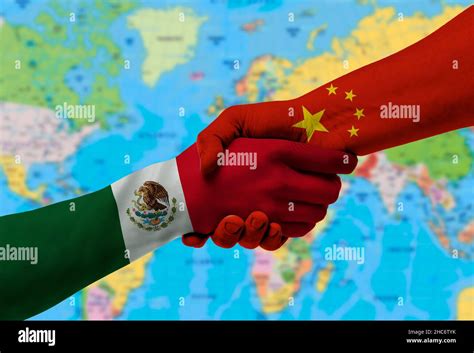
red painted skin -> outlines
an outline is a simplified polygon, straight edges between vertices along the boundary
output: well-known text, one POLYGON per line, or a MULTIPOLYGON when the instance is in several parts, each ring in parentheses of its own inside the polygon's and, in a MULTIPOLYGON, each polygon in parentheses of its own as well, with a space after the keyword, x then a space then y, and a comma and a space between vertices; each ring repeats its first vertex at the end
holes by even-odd
MULTIPOLYGON (((474 39, 474 5, 464 11, 424 39, 392 55, 351 72, 300 97, 291 100, 239 105, 227 109, 199 135, 197 143, 203 175, 210 175, 216 167, 216 156, 235 139, 241 137, 264 138, 276 138, 302 142, 306 141, 324 148, 350 151, 358 155, 364 155, 457 129, 474 125, 474 101, 471 96, 474 89, 474 57, 471 52, 474 39), (420 120, 415 122, 411 119, 382 119, 381 108, 390 102, 403 105, 416 104, 420 110, 420 120), (308 137, 306 130, 293 126, 303 120, 303 107, 312 114, 325 110, 319 121, 326 131, 320 129, 308 137), (363 109, 363 115, 356 116, 357 109, 363 109), (356 128, 357 135, 348 131, 356 128), (349 92, 353 93, 354 97, 347 97, 349 92)), ((192 234, 184 237, 183 242, 188 245, 201 247, 207 237, 192 234)), ((220 224, 212 239, 228 237, 220 224)), ((244 219, 234 217, 233 221, 241 225, 244 219)), ((269 220, 259 213, 262 220, 269 220)))
POLYGON ((234 141, 229 147, 229 153, 257 153, 257 166, 253 171, 247 166, 221 166, 212 175, 205 177, 201 174, 197 147, 193 145, 177 157, 177 164, 189 214, 195 232, 201 234, 191 234, 183 237, 184 244, 197 247, 202 246, 210 235, 217 245, 228 248, 238 243, 245 248, 253 249, 259 245, 268 250, 274 250, 282 245, 287 237, 299 237, 308 233, 314 225, 325 217, 328 205, 336 201, 342 184, 337 174, 352 172, 357 162, 357 157, 349 153, 333 150, 326 150, 313 145, 283 140, 249 139, 242 138, 234 141), (291 201, 293 208, 288 205, 291 201))

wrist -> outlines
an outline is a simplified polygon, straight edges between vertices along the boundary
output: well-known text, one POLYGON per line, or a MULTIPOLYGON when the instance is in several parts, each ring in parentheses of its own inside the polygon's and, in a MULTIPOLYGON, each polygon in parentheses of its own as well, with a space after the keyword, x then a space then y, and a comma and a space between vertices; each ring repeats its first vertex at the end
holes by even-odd
POLYGON ((183 190, 178 172, 176 158, 167 161, 154 164, 125 177, 111 185, 117 205, 125 247, 132 262, 149 252, 179 237, 184 233, 193 231, 186 205, 183 190))
MULTIPOLYGON (((200 233, 206 234, 214 230, 216 225, 213 221, 221 218, 221 214, 215 215, 218 208, 213 205, 218 200, 209 200, 209 196, 212 192, 212 181, 218 173, 217 170, 206 178, 203 178, 200 171, 200 163, 196 145, 194 144, 180 154, 176 159, 179 176, 185 197, 186 207, 191 221, 193 230, 200 233)), ((224 198, 226 196, 222 194, 220 196, 224 198)))

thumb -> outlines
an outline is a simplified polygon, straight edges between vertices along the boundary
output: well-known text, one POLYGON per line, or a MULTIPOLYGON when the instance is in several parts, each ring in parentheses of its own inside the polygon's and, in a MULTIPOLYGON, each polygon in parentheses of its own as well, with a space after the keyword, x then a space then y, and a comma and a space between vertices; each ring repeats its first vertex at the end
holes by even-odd
POLYGON ((197 148, 199 155, 201 172, 204 176, 211 174, 215 170, 217 166, 217 162, 218 154, 223 151, 224 147, 219 137, 213 134, 209 134, 205 132, 200 133, 197 140, 197 148))
POLYGON ((243 107, 239 105, 226 108, 220 114, 216 120, 215 120, 198 135, 197 144, 196 142, 201 164, 201 171, 204 176, 211 174, 216 169, 218 154, 235 139, 242 135, 242 131, 241 127, 243 124, 244 116, 242 112, 243 107))

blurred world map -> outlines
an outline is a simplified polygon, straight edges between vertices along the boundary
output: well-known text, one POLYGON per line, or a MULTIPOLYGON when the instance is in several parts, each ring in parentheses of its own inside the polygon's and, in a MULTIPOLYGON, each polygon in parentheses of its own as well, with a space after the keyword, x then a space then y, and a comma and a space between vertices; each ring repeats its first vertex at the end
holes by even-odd
MULTIPOLYGON (((175 0, 152 1, 0 0, 0 215, 22 212, 94 191, 150 164, 173 158, 195 141, 197 134, 227 106, 242 103, 295 98, 339 76, 391 54, 423 38, 462 11, 470 1, 390 1, 175 0), (57 106, 89 105, 95 108, 94 119, 57 119, 57 106)), ((354 173, 344 178, 340 200, 331 206, 327 217, 309 236, 291 241, 275 253, 239 248, 222 250, 210 242, 202 249, 186 248, 177 240, 92 285, 34 319, 88 320, 131 319, 251 320, 268 319, 393 320, 474 319, 474 131, 472 127, 363 157, 354 173), (327 259, 325 249, 336 247, 356 247, 364 250, 364 261, 327 259)))

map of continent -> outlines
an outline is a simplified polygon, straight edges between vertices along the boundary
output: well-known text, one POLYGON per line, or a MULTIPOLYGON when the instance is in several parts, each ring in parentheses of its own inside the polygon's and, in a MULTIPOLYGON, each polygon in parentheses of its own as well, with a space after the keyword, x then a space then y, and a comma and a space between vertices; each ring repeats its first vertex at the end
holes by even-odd
MULTIPOLYGON (((387 1, 326 2, 277 0, 180 1, 88 0, 5 0, 0 3, 0 146, 0 215, 22 212, 92 192, 150 164, 173 158, 196 141, 197 134, 230 105, 296 98, 347 73, 392 54, 425 37, 468 7, 469 1, 434 2, 427 0, 394 3, 387 1), (70 106, 93 107, 92 115, 83 115, 78 109, 65 117, 57 112, 70 106)), ((275 252, 242 248, 222 249, 209 242, 201 249, 186 248, 178 239, 94 283, 33 319, 47 320, 457 320, 474 320, 474 128, 470 127, 361 157, 354 173, 342 177, 340 200, 329 208, 328 215, 307 236, 291 240, 275 252), (339 254, 354 248, 351 259, 339 254)))

